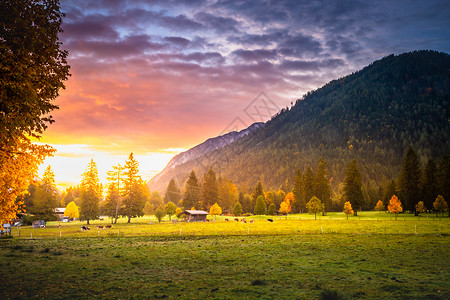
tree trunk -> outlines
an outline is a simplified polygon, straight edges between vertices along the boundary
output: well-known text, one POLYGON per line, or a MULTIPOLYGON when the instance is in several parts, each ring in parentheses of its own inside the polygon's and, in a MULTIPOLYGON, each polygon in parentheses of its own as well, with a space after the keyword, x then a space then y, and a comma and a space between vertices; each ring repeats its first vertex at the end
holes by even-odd
POLYGON ((315 211, 315 219, 316 221, 316 217, 317 213, 315 211))
POLYGON ((128 222, 126 223, 131 223, 131 218, 132 217, 128 216, 128 222))
POLYGON ((112 215, 111 220, 111 224, 113 224, 114 218, 112 215))
POLYGON ((114 223, 115 224, 117 224, 118 217, 116 216, 114 223))
POLYGON ((357 216, 357 210, 354 210, 354 216, 357 216))
POLYGON ((89 218, 87 218, 87 225, 90 225, 89 220, 89 218))

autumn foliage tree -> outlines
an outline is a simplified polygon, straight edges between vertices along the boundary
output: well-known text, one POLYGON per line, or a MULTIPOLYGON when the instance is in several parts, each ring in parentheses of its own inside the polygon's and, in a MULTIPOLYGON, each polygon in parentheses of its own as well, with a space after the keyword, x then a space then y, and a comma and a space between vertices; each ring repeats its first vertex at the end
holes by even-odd
POLYGON ((348 215, 353 214, 353 211, 350 201, 348 201, 344 203, 344 206, 343 211, 346 215, 347 217, 347 221, 348 219, 348 215))
POLYGON ((165 211, 168 216, 169 216, 169 220, 171 220, 171 216, 175 214, 176 212, 176 208, 177 208, 175 204, 172 202, 168 202, 165 206, 165 211))
POLYGON ((222 213, 222 209, 216 202, 215 204, 211 206, 209 214, 214 216, 214 220, 217 215, 221 215, 222 213))
POLYGON ((415 207, 416 211, 418 214, 421 213, 426 212, 427 208, 425 206, 423 201, 419 201, 416 205, 415 207))
POLYGON ((72 200, 66 207, 64 212, 64 216, 66 216, 70 218, 79 218, 79 211, 77 206, 72 200))
POLYGON ((283 202, 280 203, 280 210, 279 208, 280 213, 287 215, 287 214, 291 212, 292 206, 292 205, 294 202, 294 196, 293 192, 287 193, 284 199, 283 202))
POLYGON ((54 151, 50 146, 31 144, 30 137, 40 138, 46 127, 54 121, 49 113, 58 107, 51 102, 58 97, 60 88, 64 88, 63 82, 69 77, 69 67, 66 62, 67 52, 60 49, 61 44, 58 39, 58 35, 61 31, 62 15, 58 1, 44 1, 47 5, 42 5, 42 1, 18 1, 6 0, 0 2, 0 224, 8 223, 23 206, 23 201, 19 198, 32 182, 39 166, 47 156, 51 155, 54 151))
POLYGON ((237 202, 234 206, 232 210, 233 215, 236 216, 240 216, 242 213, 242 206, 240 202, 237 202))
POLYGON ((448 209, 448 205, 446 201, 444 199, 442 195, 438 195, 434 203, 433 204, 434 209, 436 212, 436 216, 438 212, 443 212, 447 210, 448 209))
POLYGON ((397 221, 397 215, 403 211, 403 209, 400 201, 396 195, 393 195, 389 202, 388 209, 390 212, 395 214, 395 218, 397 221))
POLYGON ((375 208, 376 211, 380 211, 380 212, 385 210, 385 207, 382 201, 380 200, 379 200, 376 205, 375 208))
POLYGON ((154 214, 156 218, 157 218, 159 223, 160 223, 162 219, 166 214, 166 212, 163 206, 161 204, 156 210, 154 214))

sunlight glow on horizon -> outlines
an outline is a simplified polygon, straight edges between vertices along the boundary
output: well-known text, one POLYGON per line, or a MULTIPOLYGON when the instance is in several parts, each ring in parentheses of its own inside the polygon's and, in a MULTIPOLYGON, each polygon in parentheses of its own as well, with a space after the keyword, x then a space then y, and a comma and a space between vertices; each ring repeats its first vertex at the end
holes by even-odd
POLYGON ((180 148, 162 149, 158 152, 138 153, 131 151, 122 154, 96 149, 94 146, 83 144, 63 145, 65 144, 48 144, 57 150, 53 157, 48 157, 39 168, 38 175, 41 179, 46 168, 50 165, 55 175, 56 186, 63 192, 68 187, 80 184, 82 179, 82 175, 91 159, 97 164, 100 180, 102 184, 107 185, 106 172, 110 170, 118 164, 124 165, 130 153, 133 152, 135 158, 139 163, 140 175, 144 181, 148 181, 155 175, 160 172, 175 155, 188 149, 180 148))

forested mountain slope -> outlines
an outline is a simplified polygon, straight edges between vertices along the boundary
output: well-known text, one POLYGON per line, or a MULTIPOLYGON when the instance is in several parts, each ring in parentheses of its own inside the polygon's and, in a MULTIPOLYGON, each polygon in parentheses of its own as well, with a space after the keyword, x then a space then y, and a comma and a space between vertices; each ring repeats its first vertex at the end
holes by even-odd
POLYGON ((375 62, 361 70, 348 76, 332 81, 316 91, 310 92, 288 109, 284 109, 263 126, 250 135, 238 140, 230 145, 209 153, 207 158, 190 161, 176 167, 172 174, 186 174, 192 169, 202 173, 205 165, 211 165, 220 176, 228 178, 238 185, 246 184, 251 188, 261 179, 267 187, 277 188, 288 179, 292 180, 298 168, 303 172, 309 166, 315 166, 319 157, 327 160, 334 187, 343 180, 346 167, 351 159, 356 158, 365 181, 372 180, 379 182, 384 175, 388 180, 398 175, 405 149, 412 145, 423 163, 432 157, 439 160, 444 154, 450 154, 450 118, 449 114, 450 92, 450 55, 431 51, 417 51, 396 56, 391 55, 375 62))

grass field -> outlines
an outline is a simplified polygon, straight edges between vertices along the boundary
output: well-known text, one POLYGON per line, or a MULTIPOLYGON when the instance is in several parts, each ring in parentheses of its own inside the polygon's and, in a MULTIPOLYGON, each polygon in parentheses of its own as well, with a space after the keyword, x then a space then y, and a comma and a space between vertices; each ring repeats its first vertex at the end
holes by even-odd
POLYGON ((54 299, 77 298, 167 298, 198 299, 210 298, 225 299, 339 299, 450 299, 450 219, 444 218, 402 216, 396 222, 384 213, 361 213, 361 219, 352 217, 347 221, 343 215, 334 214, 314 220, 309 216, 276 219, 271 224, 254 216, 255 224, 219 221, 206 223, 171 223, 151 224, 148 218, 133 219, 130 225, 122 220, 111 229, 97 230, 96 224, 107 224, 107 221, 94 221, 90 231, 80 232, 80 222, 64 223, 59 229, 56 222, 43 229, 21 228, 20 239, 16 228, 13 239, 0 239, 0 290, 2 299, 26 299, 31 298, 54 299))

